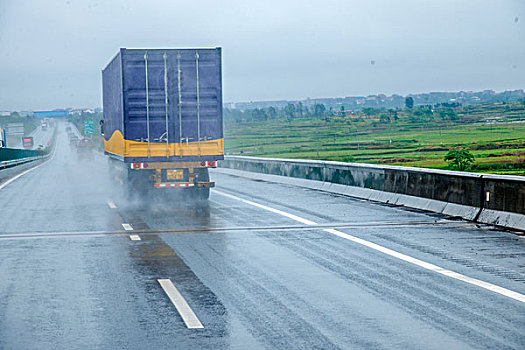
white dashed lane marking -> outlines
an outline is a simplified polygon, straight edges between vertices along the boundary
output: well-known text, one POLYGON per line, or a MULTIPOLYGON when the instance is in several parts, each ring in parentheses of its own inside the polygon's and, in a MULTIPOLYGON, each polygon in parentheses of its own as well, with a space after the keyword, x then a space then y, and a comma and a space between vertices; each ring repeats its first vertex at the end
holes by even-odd
POLYGON ((181 316, 187 327, 191 329, 198 328, 204 328, 203 326, 191 308, 183 297, 173 284, 170 279, 157 279, 158 282, 168 296, 171 301, 174 305, 181 316))
POLYGON ((132 227, 131 225, 126 223, 123 223, 121 224, 126 231, 130 231, 134 229, 132 227))

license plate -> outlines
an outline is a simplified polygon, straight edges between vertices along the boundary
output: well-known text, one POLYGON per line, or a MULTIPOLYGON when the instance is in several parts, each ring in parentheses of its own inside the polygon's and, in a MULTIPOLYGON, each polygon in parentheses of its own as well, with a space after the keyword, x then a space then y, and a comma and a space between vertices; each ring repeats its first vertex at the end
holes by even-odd
POLYGON ((184 174, 183 170, 174 170, 168 169, 166 172, 166 179, 169 180, 183 180, 184 176, 184 174))

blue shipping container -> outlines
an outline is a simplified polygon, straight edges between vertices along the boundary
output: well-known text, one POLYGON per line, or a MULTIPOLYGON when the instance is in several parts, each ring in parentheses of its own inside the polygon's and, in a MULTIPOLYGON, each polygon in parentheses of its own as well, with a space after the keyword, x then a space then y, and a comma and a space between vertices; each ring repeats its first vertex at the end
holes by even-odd
POLYGON ((216 160, 223 159, 224 152, 222 102, 221 49, 128 49, 122 48, 102 72, 105 149, 106 154, 126 162, 161 161, 177 161, 216 160))

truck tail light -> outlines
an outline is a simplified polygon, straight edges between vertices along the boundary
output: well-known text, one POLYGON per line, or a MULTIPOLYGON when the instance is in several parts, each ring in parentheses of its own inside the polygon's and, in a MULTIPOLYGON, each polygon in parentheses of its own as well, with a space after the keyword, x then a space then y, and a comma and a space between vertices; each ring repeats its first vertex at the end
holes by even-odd
POLYGON ((144 169, 148 168, 148 164, 146 163, 131 163, 131 169, 144 169))
POLYGON ((206 167, 216 167, 217 165, 217 161, 203 161, 202 163, 201 161, 201 166, 206 167))

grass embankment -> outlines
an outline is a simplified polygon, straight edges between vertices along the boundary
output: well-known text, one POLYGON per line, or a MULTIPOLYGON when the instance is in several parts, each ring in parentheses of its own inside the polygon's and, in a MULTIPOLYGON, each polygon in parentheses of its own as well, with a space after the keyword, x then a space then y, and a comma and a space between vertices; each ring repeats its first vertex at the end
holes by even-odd
POLYGON ((229 123, 225 125, 226 153, 268 157, 314 159, 423 167, 443 169, 451 169, 443 159, 448 150, 457 147, 468 148, 475 157, 475 163, 469 171, 504 174, 525 175, 525 106, 521 103, 503 105, 479 105, 455 109, 457 120, 437 120, 431 116, 424 120, 414 121, 410 111, 398 111, 398 119, 391 122, 380 122, 379 115, 367 115, 335 116, 328 118, 285 118, 260 121, 229 123))

